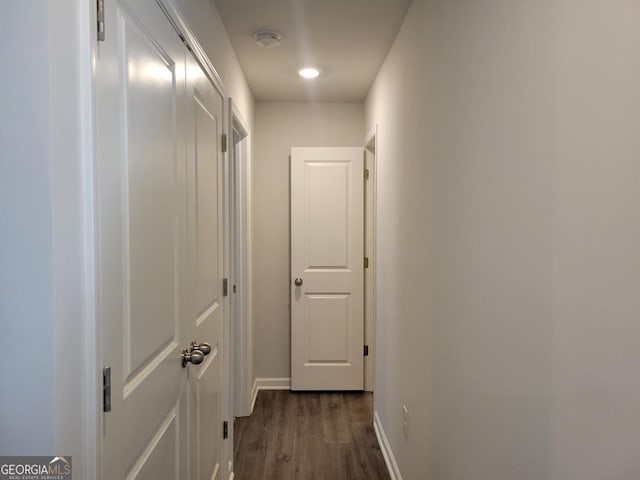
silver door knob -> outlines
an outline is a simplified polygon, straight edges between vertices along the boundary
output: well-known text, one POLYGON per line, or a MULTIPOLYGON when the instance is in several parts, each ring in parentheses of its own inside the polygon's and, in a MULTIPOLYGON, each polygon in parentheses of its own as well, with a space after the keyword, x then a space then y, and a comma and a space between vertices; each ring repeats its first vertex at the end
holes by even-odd
POLYGON ((302 286, 303 282, 303 280, 299 277, 295 279, 294 282, 296 286, 302 286))
POLYGON ((191 342, 190 352, 197 351, 195 350, 202 352, 204 356, 206 356, 211 352, 211 348, 210 344, 205 342, 201 343, 196 342, 195 340, 191 342))
POLYGON ((203 362, 204 358, 204 354, 199 350, 194 350, 190 352, 185 348, 182 353, 182 364, 183 368, 186 368, 188 362, 192 364, 197 365, 203 362))

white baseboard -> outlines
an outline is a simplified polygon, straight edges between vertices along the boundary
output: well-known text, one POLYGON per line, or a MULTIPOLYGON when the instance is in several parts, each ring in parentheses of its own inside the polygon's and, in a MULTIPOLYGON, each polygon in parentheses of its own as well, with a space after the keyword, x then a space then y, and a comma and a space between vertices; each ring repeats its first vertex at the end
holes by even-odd
POLYGON ((290 390, 291 386, 291 379, 287 377, 288 378, 256 378, 252 389, 251 412, 253 411, 257 397, 258 392, 261 390, 290 390))
POLYGON ((291 378, 256 378, 257 390, 289 390, 291 387, 291 378))
POLYGON ((402 480, 402 476, 383 428, 381 421, 377 412, 374 412, 374 429, 388 470, 391 478, 391 480, 402 480))
POLYGON ((250 414, 252 414, 254 409, 258 391, 257 382, 258 378, 255 378, 254 381, 252 388, 251 399, 250 414))

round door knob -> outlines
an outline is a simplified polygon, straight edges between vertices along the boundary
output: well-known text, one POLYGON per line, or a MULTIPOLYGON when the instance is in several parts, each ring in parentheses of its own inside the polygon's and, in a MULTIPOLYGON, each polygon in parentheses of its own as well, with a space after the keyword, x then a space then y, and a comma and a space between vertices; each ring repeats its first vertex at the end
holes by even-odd
POLYGON ((204 354, 199 350, 194 350, 190 352, 186 349, 182 353, 182 365, 184 369, 187 365, 188 362, 192 364, 197 365, 202 363, 204 359, 204 354))
POLYGON ((205 342, 201 343, 199 343, 194 340, 191 344, 191 348, 190 350, 191 352, 196 351, 196 350, 201 352, 206 356, 211 352, 211 348, 210 344, 205 342))
POLYGON ((298 286, 302 286, 303 282, 304 281, 300 278, 296 278, 294 281, 295 285, 298 286))

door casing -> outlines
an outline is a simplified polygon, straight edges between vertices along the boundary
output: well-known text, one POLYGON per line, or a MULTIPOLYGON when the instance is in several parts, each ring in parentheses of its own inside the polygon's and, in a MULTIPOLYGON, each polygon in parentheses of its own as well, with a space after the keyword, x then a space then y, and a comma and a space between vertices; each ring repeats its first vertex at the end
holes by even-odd
POLYGON ((365 271, 365 319, 364 323, 365 333, 365 344, 369 346, 364 366, 364 389, 373 393, 375 386, 375 358, 376 350, 375 329, 376 295, 375 284, 377 263, 376 258, 376 240, 375 236, 376 228, 376 197, 377 175, 376 150, 377 124, 366 138, 364 143, 365 153, 365 167, 369 172, 365 185, 365 256, 369 259, 368 267, 365 271))
POLYGON ((230 282, 237 287, 236 292, 232 292, 231 332, 232 338, 230 345, 232 349, 231 358, 233 384, 232 415, 237 417, 250 416, 252 409, 253 363, 253 338, 251 296, 251 162, 250 154, 251 150, 249 126, 231 97, 228 101, 230 133, 229 149, 230 165, 230 191, 231 247, 230 254, 231 264, 230 282))

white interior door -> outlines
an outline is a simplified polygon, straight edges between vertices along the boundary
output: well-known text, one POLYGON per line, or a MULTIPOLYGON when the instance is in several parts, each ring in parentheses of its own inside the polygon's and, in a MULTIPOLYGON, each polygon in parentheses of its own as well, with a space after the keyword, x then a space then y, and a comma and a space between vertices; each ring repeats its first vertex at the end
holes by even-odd
POLYGON ((150 0, 106 2, 108 32, 105 42, 100 42, 96 64, 97 121, 97 165, 98 279, 101 356, 102 364, 111 368, 111 411, 102 414, 101 479, 187 479, 187 428, 186 373, 181 364, 181 351, 188 343, 187 333, 185 291, 186 282, 185 149, 183 133, 186 49, 155 2, 150 0))
POLYGON ((190 412, 190 451, 191 479, 208 480, 227 478, 223 467, 223 432, 222 419, 223 397, 223 322, 228 306, 228 298, 223 297, 224 253, 224 180, 225 172, 220 140, 223 132, 223 115, 224 95, 215 87, 193 58, 187 59, 187 103, 189 121, 188 144, 188 171, 189 299, 188 315, 192 337, 198 344, 205 342, 211 347, 203 363, 189 368, 190 412))
POLYGON ((363 327, 363 255, 364 150, 359 147, 305 148, 291 149, 291 312, 292 390, 363 390, 363 327))

